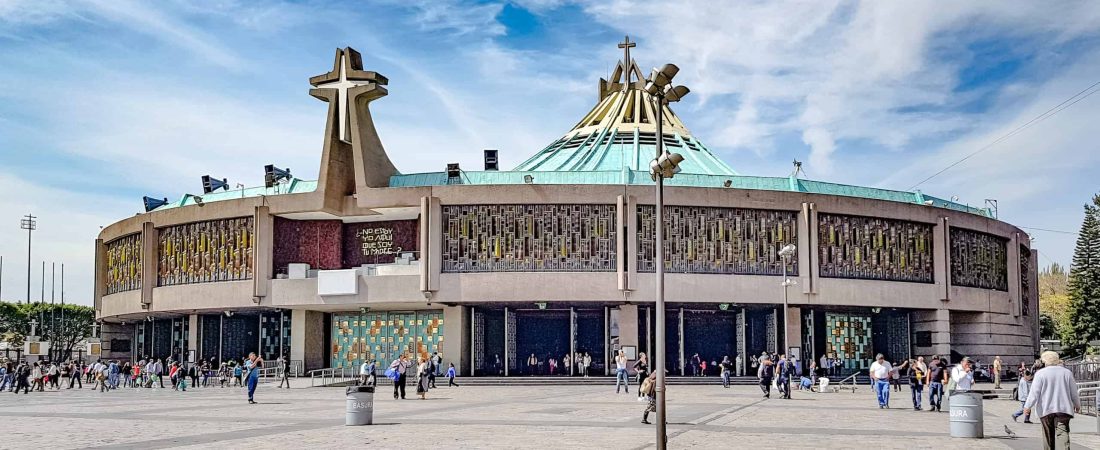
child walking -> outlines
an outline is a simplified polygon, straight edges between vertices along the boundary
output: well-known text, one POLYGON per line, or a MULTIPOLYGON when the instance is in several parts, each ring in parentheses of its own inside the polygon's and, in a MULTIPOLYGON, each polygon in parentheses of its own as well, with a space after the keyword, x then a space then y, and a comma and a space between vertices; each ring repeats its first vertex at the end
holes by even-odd
POLYGON ((453 363, 450 362, 446 377, 449 379, 448 387, 452 386, 459 387, 455 382, 456 371, 453 363))

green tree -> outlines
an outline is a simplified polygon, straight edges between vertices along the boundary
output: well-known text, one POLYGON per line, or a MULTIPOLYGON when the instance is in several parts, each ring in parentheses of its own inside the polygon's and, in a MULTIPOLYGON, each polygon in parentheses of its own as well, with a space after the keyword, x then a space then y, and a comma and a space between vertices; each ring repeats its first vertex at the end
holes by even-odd
POLYGON ((1056 339, 1059 335, 1056 323, 1052 317, 1046 313, 1041 313, 1039 318, 1040 330, 1040 339, 1056 339))
POLYGON ((36 330, 42 340, 51 341, 51 359, 68 357, 77 345, 90 335, 91 327, 94 322, 94 309, 86 306, 68 304, 64 305, 43 303, 17 304, 0 302, 0 338, 12 347, 21 348, 25 341, 27 335, 31 332, 30 321, 34 319, 37 323, 36 330))
POLYGON ((1070 332, 1064 335, 1068 351, 1071 355, 1081 354, 1085 349, 1089 341, 1100 339, 1100 194, 1092 198, 1092 205, 1085 204, 1085 216, 1077 240, 1069 277, 1068 292, 1070 300, 1069 315, 1070 332))
POLYGON ((1068 292, 1068 275, 1064 267, 1054 262, 1040 271, 1038 279, 1041 334, 1042 339, 1061 339, 1065 340, 1072 331, 1070 323, 1070 300, 1068 292), (1052 322, 1048 324, 1043 323, 1044 317, 1052 322), (1048 326, 1053 328, 1044 328, 1048 326))

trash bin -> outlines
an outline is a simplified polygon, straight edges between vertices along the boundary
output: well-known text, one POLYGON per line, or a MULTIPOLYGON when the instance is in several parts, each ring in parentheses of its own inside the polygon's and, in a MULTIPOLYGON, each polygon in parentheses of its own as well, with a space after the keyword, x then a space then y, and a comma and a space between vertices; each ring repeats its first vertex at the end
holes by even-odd
POLYGON ((984 438, 983 398, 980 393, 955 391, 949 395, 950 437, 975 438, 984 438))
POLYGON ((346 425, 350 426, 367 425, 371 425, 373 418, 373 397, 375 389, 373 386, 352 386, 347 388, 346 393, 346 425))

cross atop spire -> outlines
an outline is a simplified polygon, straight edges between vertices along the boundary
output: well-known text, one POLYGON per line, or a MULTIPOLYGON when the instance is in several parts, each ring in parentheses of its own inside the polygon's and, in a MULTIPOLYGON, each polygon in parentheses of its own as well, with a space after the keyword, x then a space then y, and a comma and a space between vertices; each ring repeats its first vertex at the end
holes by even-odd
POLYGON ((629 36, 624 36, 624 41, 618 44, 618 47, 623 49, 624 51, 623 67, 626 72, 626 76, 625 85, 630 85, 632 74, 630 69, 632 64, 632 61, 630 57, 630 48, 636 47, 636 42, 631 42, 629 36))

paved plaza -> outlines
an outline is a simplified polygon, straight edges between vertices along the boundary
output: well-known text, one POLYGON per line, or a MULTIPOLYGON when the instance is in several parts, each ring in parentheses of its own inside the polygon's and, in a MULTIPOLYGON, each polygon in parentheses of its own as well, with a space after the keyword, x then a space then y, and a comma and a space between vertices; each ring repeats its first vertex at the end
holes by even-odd
MULTIPOLYGON (((376 397, 375 426, 344 427, 344 394, 340 388, 309 388, 300 380, 301 387, 280 390, 264 383, 257 392, 258 405, 249 405, 241 388, 190 389, 186 393, 156 389, 121 390, 108 393, 78 390, 0 396, 1 448, 224 448, 332 448, 356 445, 434 448, 583 448, 634 449, 653 448, 654 426, 639 423, 643 403, 636 401, 635 393, 616 395, 613 386, 460 387, 432 390, 428 400, 395 401, 387 389, 376 397)), ((954 439, 948 435, 948 413, 916 412, 909 407, 908 388, 894 397, 891 410, 879 410, 869 388, 854 393, 796 394, 794 400, 762 399, 756 387, 672 386, 670 396, 670 448, 853 448, 871 445, 875 448, 1040 448, 1040 425, 1014 424, 1009 416, 1018 403, 1005 400, 986 400, 986 440, 954 439), (1006 439, 1003 427, 1008 424, 1019 437, 1006 439)), ((1083 416, 1072 421, 1074 448, 1100 448, 1093 418, 1083 416)))

